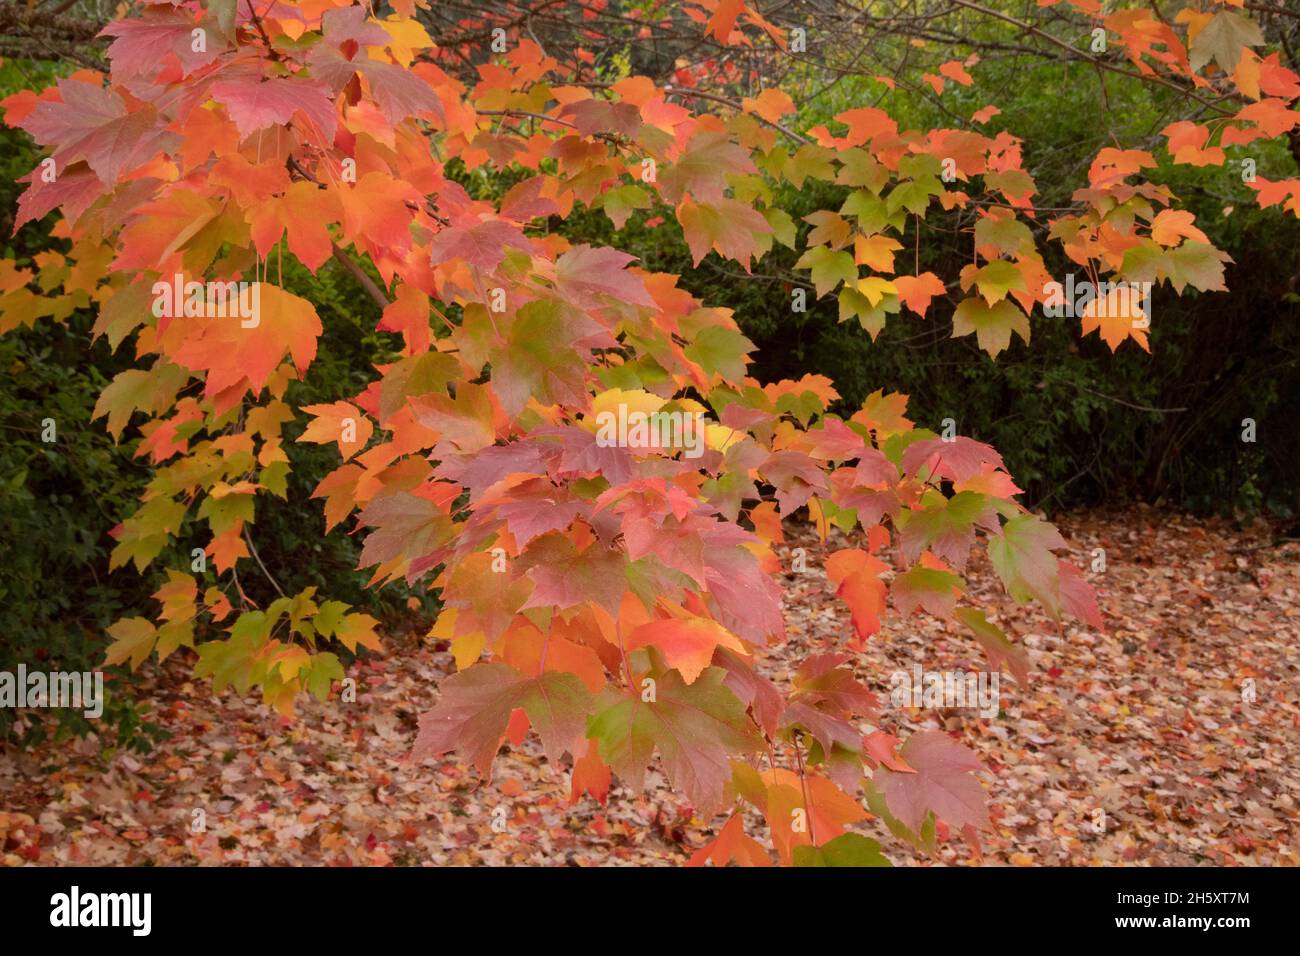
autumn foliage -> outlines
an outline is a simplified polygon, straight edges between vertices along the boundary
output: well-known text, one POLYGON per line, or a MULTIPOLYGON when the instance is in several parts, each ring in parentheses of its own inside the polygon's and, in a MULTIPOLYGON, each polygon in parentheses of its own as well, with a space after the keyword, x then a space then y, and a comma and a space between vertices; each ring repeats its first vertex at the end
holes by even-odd
MULTIPOLYGON (((237 585, 239 573, 260 574, 251 526, 288 488, 283 425, 307 415, 303 441, 337 445, 341 464, 316 489, 326 529, 355 526, 373 585, 400 579, 436 590, 443 607, 431 633, 449 642, 458 666, 420 722, 416 759, 454 752, 489 775, 499 746, 535 732, 557 774, 571 763, 573 799, 607 799, 612 775, 639 788, 653 759, 701 817, 728 813, 694 862, 768 864, 768 849, 745 832, 745 806, 765 817, 770 848, 787 864, 886 864, 879 846, 849 829, 871 811, 901 837, 926 845, 941 824, 974 840, 989 821, 973 753, 938 731, 900 741, 876 727, 881 703, 853 673, 852 654, 891 620, 934 614, 1023 680, 1018 648, 976 607, 962 576, 977 545, 1014 598, 1100 629, 1098 605, 1054 527, 1022 506, 998 451, 974 438, 942 436, 908 420, 906 397, 883 388, 842 418, 827 411, 840 396, 823 376, 760 384, 746 373, 752 347, 724 302, 703 302, 617 248, 573 245, 547 227, 579 206, 603 209, 618 230, 633 216, 675 218, 696 263, 713 253, 748 270, 778 243, 796 249, 813 289, 874 338, 887 321, 924 321, 953 297, 952 328, 995 358, 1016 336, 1027 342, 1050 280, 1039 243, 1054 242, 1090 277, 1221 291, 1225 261, 1167 187, 1144 179, 1157 160, 1145 149, 1104 148, 1091 160, 1069 213, 1041 213, 1014 134, 979 132, 998 112, 992 104, 955 129, 908 130, 868 104, 840 114, 831 128, 791 129, 795 103, 779 89, 704 97, 706 76, 671 86, 551 56, 518 25, 466 79, 463 45, 443 46, 421 26, 417 0, 375 12, 344 1, 143 3, 108 28, 111 73, 80 72, 4 101, 5 118, 49 150, 20 203, 19 225, 57 210, 64 247, 29 266, 0 262, 0 330, 94 307, 97 333, 138 360, 105 388, 96 411, 116 437, 133 430, 154 473, 139 507, 116 528, 113 562, 145 571, 183 529, 226 585, 201 585, 191 567, 166 567, 155 620, 131 616, 111 627, 107 664, 187 654, 216 688, 256 689, 286 715, 303 692, 325 699, 345 672, 331 646, 379 648, 374 619, 311 589, 253 608, 237 585), (323 325, 311 300, 280 283, 289 256, 313 272, 336 259, 383 308, 380 328, 401 345, 363 391, 301 409, 286 403, 286 387, 311 369, 323 325), (782 681, 764 676, 764 649, 782 640, 783 522, 797 516, 858 543, 817 558, 852 621, 840 646, 821 648, 782 681), (706 416, 704 454, 598 442, 598 416, 619 408, 706 416), (916 219, 976 209, 968 263, 955 277, 916 271, 916 219), (776 183, 837 185, 844 201, 797 224, 773 201, 776 183), (257 316, 211 315, 215 285, 257 283, 257 316), (466 171, 510 171, 516 183, 499 196, 449 175, 451 163, 466 171), (178 277, 184 297, 159 310, 155 286, 178 277)), ((1240 99, 1240 107, 1169 123, 1162 136, 1174 163, 1224 163, 1224 147, 1295 130, 1300 79, 1268 52, 1240 4, 1210 2, 1169 22, 1139 3, 1110 13, 1078 0, 1070 6, 1108 31, 1136 74, 1240 99)), ((751 2, 699 0, 682 5, 700 32, 722 46, 786 50, 790 39, 751 2)), ((1089 310, 1075 320, 1112 347, 1150 348, 1142 310, 1089 310)), ((978 57, 937 63, 922 79, 936 91, 979 83, 978 57)), ((1257 181, 1258 201, 1300 216, 1300 181, 1257 181)))

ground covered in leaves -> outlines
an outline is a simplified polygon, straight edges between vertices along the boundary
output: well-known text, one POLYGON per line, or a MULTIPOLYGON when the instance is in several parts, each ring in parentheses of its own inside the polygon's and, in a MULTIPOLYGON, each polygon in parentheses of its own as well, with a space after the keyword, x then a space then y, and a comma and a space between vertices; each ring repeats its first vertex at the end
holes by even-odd
MULTIPOLYGON (((982 863, 997 865, 1294 865, 1300 855, 1300 544, 1275 544, 1268 530, 1141 509, 1057 519, 1079 567, 1089 569, 1095 548, 1105 549, 1106 570, 1090 573, 1108 626, 1104 635, 1068 624, 1063 635, 1046 616, 1014 606, 984 561, 974 561, 967 579, 988 615, 1025 649, 1033 669, 1027 687, 1002 677, 1002 714, 987 720, 968 710, 900 709, 889 704, 892 671, 982 668, 980 650, 964 631, 927 619, 891 620, 856 659, 858 676, 882 698, 884 728, 902 736, 918 729, 946 729, 980 753, 995 831, 982 835, 982 863)), ((437 682, 454 667, 446 648, 416 633, 390 636, 386 653, 355 664, 356 703, 304 701, 294 723, 231 690, 216 699, 177 662, 153 670, 145 686, 170 737, 149 755, 108 754, 92 739, 21 752, 0 749, 0 859, 6 864, 205 865, 680 864, 710 838, 709 821, 696 820, 656 772, 649 775, 647 796, 614 785, 605 807, 586 796, 571 804, 569 768, 549 766, 532 740, 500 757, 490 785, 454 757, 416 764, 407 760, 419 714, 434 703, 437 682)), ((792 544, 808 548, 808 572, 787 577, 788 643, 772 651, 768 675, 782 681, 809 649, 843 647, 849 618, 820 569, 820 555, 845 545, 834 537, 825 549, 808 532, 792 544)), ((895 864, 974 863, 980 858, 956 833, 931 857, 900 843, 871 817, 857 829, 878 839, 895 864)))

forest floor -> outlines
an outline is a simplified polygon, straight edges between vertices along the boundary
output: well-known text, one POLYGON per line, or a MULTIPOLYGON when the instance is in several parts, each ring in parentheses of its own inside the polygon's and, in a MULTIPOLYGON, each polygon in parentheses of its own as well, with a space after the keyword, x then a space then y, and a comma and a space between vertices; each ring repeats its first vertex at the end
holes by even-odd
MULTIPOLYGON (((1105 548, 1106 570, 1087 575, 1097 588, 1107 630, 1101 634, 1067 623, 1063 637, 1048 617, 1013 605, 982 558, 967 574, 975 598, 1026 651, 1034 670, 1026 687, 1003 677, 1003 714, 987 720, 970 711, 901 709, 889 705, 889 673, 918 664, 929 670, 982 668, 982 655, 971 638, 926 617, 890 621, 856 659, 856 672, 885 702, 884 727, 902 736, 918 729, 948 729, 979 753, 995 828, 982 838, 985 865, 1296 865, 1300 852, 1300 545, 1271 546, 1268 530, 1147 509, 1058 517, 1077 566, 1088 569, 1093 548, 1105 548), (1242 700, 1246 680, 1254 679, 1255 700, 1242 700)), ((355 664, 356 703, 304 701, 294 722, 231 690, 216 698, 177 661, 152 670, 145 686, 170 737, 148 755, 104 754, 93 740, 47 745, 26 754, 0 749, 0 860, 7 864, 192 865, 680 864, 710 838, 710 821, 694 819, 653 771, 644 796, 614 785, 605 807, 586 796, 571 805, 569 769, 549 766, 532 738, 499 758, 490 785, 454 757, 410 763, 418 715, 433 705, 437 682, 454 666, 446 649, 413 633, 388 637, 385 654, 355 664), (191 831, 202 810, 204 833, 191 831)), ((773 650, 768 674, 780 678, 814 646, 842 646, 849 619, 822 573, 789 575, 786 608, 789 642, 773 650)), ((878 820, 859 824, 899 866, 977 862, 974 852, 956 833, 929 856, 896 841, 878 820)), ((811 569, 822 546, 804 534, 811 569)))

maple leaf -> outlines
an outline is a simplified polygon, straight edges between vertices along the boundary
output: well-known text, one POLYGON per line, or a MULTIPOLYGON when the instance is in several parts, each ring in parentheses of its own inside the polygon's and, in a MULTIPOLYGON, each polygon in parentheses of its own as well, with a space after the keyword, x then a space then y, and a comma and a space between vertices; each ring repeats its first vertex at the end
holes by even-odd
POLYGON ((1195 216, 1190 211, 1166 209, 1157 214, 1151 225, 1151 237, 1162 246, 1177 246, 1184 236, 1209 245, 1209 239, 1202 231, 1194 226, 1195 216))
POLYGON ((793 865, 797 867, 870 867, 893 866, 882 853, 879 843, 855 833, 845 833, 819 846, 799 846, 793 850, 793 865))
POLYGON ((566 300, 580 307, 598 306, 608 302, 624 302, 654 308, 656 303, 645 287, 644 281, 624 268, 636 258, 612 248, 579 245, 570 249, 556 260, 557 290, 566 300))
POLYGON ((385 309, 378 328, 385 331, 401 332, 406 342, 406 350, 412 354, 427 351, 431 343, 429 297, 423 292, 407 283, 398 287, 396 299, 385 309))
POLYGON ((963 582, 958 575, 938 568, 916 566, 897 576, 892 584, 891 593, 894 604, 903 616, 911 614, 919 607, 938 617, 946 617, 951 614, 963 582))
POLYGON ((111 435, 119 436, 135 411, 140 410, 156 414, 170 406, 177 391, 183 383, 184 371, 177 366, 159 360, 150 370, 129 369, 119 373, 99 395, 92 413, 92 421, 107 415, 107 428, 111 435))
POLYGON ((897 737, 883 731, 875 731, 863 738, 863 748, 867 756, 877 764, 881 764, 892 770, 903 773, 915 772, 897 752, 899 742, 897 737))
POLYGON ((717 0, 716 4, 706 26, 706 35, 712 36, 724 44, 728 43, 739 15, 746 10, 745 0, 717 0))
POLYGON ((1224 281, 1224 263, 1232 261, 1231 257, 1209 245, 1192 239, 1186 239, 1178 247, 1167 251, 1164 258, 1164 267, 1168 274, 1171 285, 1180 293, 1189 284, 1202 291, 1226 291, 1227 287, 1224 281))
POLYGON ((1145 351, 1150 351, 1147 341, 1147 329, 1149 325, 1148 304, 1140 301, 1142 295, 1125 286, 1117 286, 1089 301, 1081 316, 1081 328, 1083 335, 1098 330, 1103 341, 1114 351, 1122 342, 1131 337, 1145 351))
POLYGON ((1027 344, 1031 332, 1026 314, 1009 300, 1004 299, 991 306, 982 297, 976 296, 964 300, 958 305, 953 317, 953 336, 958 337, 975 332, 980 348, 994 358, 1009 346, 1012 332, 1016 333, 1027 344))
POLYGON ((783 768, 763 772, 761 779, 766 786, 765 800, 762 808, 770 827, 773 842, 783 861, 793 863, 793 855, 800 847, 813 845, 813 837, 823 844, 844 833, 845 825, 865 819, 867 815, 857 800, 845 793, 829 778, 813 775, 801 776, 783 768), (801 819, 805 826, 795 829, 795 821, 801 819))
POLYGON ((524 676, 505 664, 482 662, 441 681, 440 696, 433 710, 422 714, 411 758, 418 760, 439 756, 454 750, 464 753, 486 778, 491 776, 491 767, 514 710, 522 709, 540 736, 548 761, 557 765, 565 751, 582 753, 585 739, 584 730, 592 705, 592 696, 580 679, 572 674, 550 671, 535 677, 524 676))
POLYGON ((341 455, 345 461, 364 448, 373 432, 373 423, 354 406, 346 402, 305 406, 301 409, 314 417, 298 441, 322 444, 337 443, 341 455))
POLYGON ((633 630, 626 638, 626 647, 628 651, 651 645, 661 652, 668 666, 678 669, 687 685, 693 684, 711 661, 717 648, 724 647, 743 654, 747 653, 745 646, 739 639, 717 623, 707 618, 668 618, 651 621, 633 630))
POLYGON ((755 97, 748 97, 743 100, 743 107, 746 112, 752 112, 773 123, 778 122, 783 115, 796 112, 796 106, 788 94, 776 88, 770 88, 764 90, 755 97))
POLYGON ((776 488, 776 498, 782 515, 788 515, 806 503, 813 494, 824 495, 830 491, 822 468, 813 458, 802 452, 791 450, 773 452, 759 467, 762 476, 776 488))
POLYGON ((958 608, 954 613, 955 617, 969 628, 981 645, 988 659, 990 667, 996 670, 1004 665, 1020 684, 1027 683, 1029 667, 1028 659, 1023 649, 1013 644, 997 626, 989 622, 982 611, 974 608, 958 608))
POLYGON ((410 402, 416 421, 438 433, 462 452, 475 452, 492 445, 496 439, 492 395, 489 387, 472 384, 459 385, 454 398, 444 394, 431 394, 415 396, 410 402))
POLYGON ((544 670, 572 673, 579 677, 592 693, 599 693, 607 685, 605 668, 596 652, 590 647, 572 641, 563 636, 563 626, 554 621, 548 634, 529 624, 518 622, 504 636, 501 660, 523 673, 539 673, 544 670))
POLYGON ((916 476, 924 468, 932 475, 955 481, 968 479, 981 473, 987 464, 997 468, 1004 468, 1003 460, 997 451, 989 445, 964 436, 955 436, 950 440, 939 437, 915 442, 909 445, 903 455, 902 468, 907 475, 916 476))
POLYGON ((975 540, 975 528, 982 528, 993 533, 999 529, 995 508, 986 496, 975 492, 961 492, 945 499, 938 495, 927 495, 925 499, 929 507, 908 509, 900 515, 902 552, 905 560, 914 562, 927 549, 959 569, 964 568, 975 540))
POLYGON ((871 777, 872 786, 883 795, 890 813, 916 835, 920 833, 927 816, 931 813, 951 826, 959 828, 968 825, 981 829, 991 830, 984 791, 973 774, 984 769, 974 753, 942 732, 928 731, 912 735, 901 748, 901 756, 915 772, 901 773, 882 766, 871 777))
POLYGON ((563 610, 592 601, 602 605, 612 613, 617 610, 627 589, 626 556, 622 550, 594 543, 581 552, 570 539, 557 534, 549 534, 531 546, 517 564, 536 585, 523 608, 550 607, 563 610))
MULTIPOLYGON (((856 264, 867 266, 878 271, 891 274, 895 271, 893 254, 902 248, 901 243, 889 237, 881 235, 867 237, 859 236, 854 237, 854 253, 856 264)), ((810 233, 808 240, 810 244, 814 241, 810 233)))
POLYGON ((566 104, 560 111, 559 116, 572 120, 580 135, 590 137, 602 132, 612 132, 630 139, 635 138, 642 125, 641 115, 637 107, 629 103, 613 103, 595 99, 586 99, 566 104))
MULTIPOLYGON (((853 238, 851 224, 836 213, 828 210, 822 210, 804 217, 804 221, 811 223, 814 227, 808 234, 806 240, 809 246, 826 245, 833 249, 841 249, 853 238)), ((863 261, 859 256, 859 263, 863 261)))
POLYGON ((994 306, 1011 292, 1025 289, 1024 276, 1014 263, 1004 259, 995 259, 972 272, 968 281, 963 270, 963 284, 968 285, 973 282, 990 307, 994 306))
POLYGON ((719 647, 715 653, 714 663, 727 671, 726 684, 751 711, 755 721, 768 736, 775 736, 784 708, 784 701, 780 692, 773 683, 760 675, 753 668, 751 660, 723 647, 719 647))
POLYGON ((337 114, 327 86, 319 81, 296 77, 274 77, 263 80, 250 75, 236 79, 218 81, 211 86, 212 97, 224 106, 243 138, 262 130, 287 124, 299 111, 314 124, 328 141, 333 139, 337 123, 337 114))
POLYGON ((103 666, 109 666, 123 662, 129 659, 133 670, 139 668, 148 657, 158 639, 158 632, 154 625, 145 619, 138 617, 120 619, 108 628, 108 633, 114 640, 107 650, 103 666))
POLYGON ((394 490, 371 501, 358 517, 360 524, 374 529, 366 538, 358 563, 361 568, 400 559, 408 561, 424 557, 449 540, 452 532, 452 523, 443 506, 428 493, 418 494, 400 490, 394 490))
POLYGON ((1086 581, 1080 571, 1067 561, 1059 560, 1058 567, 1062 605, 1077 618, 1099 630, 1104 630, 1104 626, 1094 590, 1086 581))
POLYGON ((178 187, 170 190, 159 199, 137 208, 138 217, 122 231, 122 243, 113 265, 119 270, 156 269, 190 242, 215 220, 221 211, 220 205, 210 197, 199 191, 178 187))
POLYGON ((940 74, 953 80, 964 86, 969 86, 973 84, 973 79, 967 71, 961 61, 955 60, 951 60, 940 65, 939 70, 940 74))
POLYGON ((599 803, 603 805, 607 802, 611 783, 611 772, 601 759, 597 741, 589 740, 585 754, 576 759, 572 769, 570 803, 576 803, 583 792, 589 793, 599 803))
POLYGON ((245 380, 255 392, 260 391, 287 352, 300 372, 304 371, 315 358, 318 339, 324 330, 314 307, 309 301, 268 283, 258 283, 259 307, 256 315, 248 319, 219 317, 200 319, 201 326, 191 337, 184 340, 173 356, 175 361, 193 370, 207 372, 205 394, 212 396, 245 380))
POLYGON ((59 172, 83 160, 105 184, 113 185, 126 173, 177 142, 177 136, 165 130, 154 107, 146 102, 129 111, 123 98, 113 91, 90 83, 67 79, 58 82, 59 100, 41 100, 33 112, 20 123, 39 143, 55 147, 54 159, 59 172))
POLYGON ((1161 131, 1168 139, 1167 148, 1173 155, 1175 164, 1185 163, 1197 166, 1220 165, 1225 161, 1226 155, 1220 147, 1203 148, 1211 133, 1210 128, 1188 121, 1179 121, 1168 126, 1161 131))
POLYGON ((504 347, 492 351, 494 388, 507 414, 516 417, 532 397, 543 403, 582 407, 588 403, 587 380, 590 354, 593 348, 613 347, 616 343, 606 330, 587 315, 557 300, 536 300, 519 309, 509 327, 504 347))
POLYGON ((15 218, 15 231, 27 222, 40 219, 55 208, 60 208, 66 220, 74 224, 80 217, 103 194, 103 182, 87 164, 76 163, 62 170, 53 183, 47 183, 35 171, 26 178, 30 185, 18 199, 18 214, 15 218))
POLYGON ((850 715, 875 716, 879 707, 876 697, 854 678, 852 671, 841 666, 852 659, 848 654, 814 654, 801 663, 795 674, 794 687, 791 698, 825 707, 837 714, 850 715))
MULTIPOLYGON (((334 625, 332 630, 321 630, 326 636, 333 635, 351 652, 355 654, 358 644, 374 650, 382 650, 382 644, 376 632, 376 628, 379 622, 368 614, 351 614, 343 617, 334 625)), ((340 672, 337 676, 340 678, 344 675, 340 672)), ((319 618, 316 622, 319 628, 320 623, 319 618)))
POLYGON ((468 225, 458 225, 444 229, 435 236, 430 246, 431 260, 434 265, 457 259, 488 272, 494 271, 504 258, 507 248, 516 248, 528 252, 532 246, 520 229, 511 223, 500 220, 485 220, 468 225))
POLYGON ((1061 608, 1058 561, 1051 551, 1066 548, 1065 542, 1053 526, 1034 515, 1026 514, 1014 517, 1004 525, 1000 534, 989 540, 988 553, 995 569, 1014 599, 1023 604, 1034 598, 1044 605, 1054 616, 1058 616, 1061 608))
POLYGON ((384 172, 372 171, 365 174, 350 188, 338 188, 337 195, 343 209, 343 233, 346 239, 360 242, 372 249, 384 249, 399 257, 406 255, 411 245, 410 225, 414 215, 408 205, 418 203, 421 197, 415 187, 384 172))
POLYGON ((1208 24, 1199 30, 1190 45, 1189 66, 1193 72, 1199 71, 1213 59, 1225 73, 1231 74, 1235 70, 1245 48, 1264 45, 1265 40, 1257 24, 1245 16, 1229 11, 1221 10, 1213 15, 1208 24))
POLYGON ((795 267, 810 270, 816 293, 819 298, 836 288, 841 282, 846 283, 856 282, 858 275, 854 257, 846 251, 833 251, 825 246, 813 246, 796 262, 795 267))
MULTIPOLYGON (((723 132, 701 131, 691 138, 685 151, 671 167, 663 171, 659 180, 660 191, 668 202, 676 204, 688 196, 696 202, 714 207, 722 205, 728 175, 754 174, 757 170, 746 151, 723 132)), ((754 214, 752 207, 736 202, 733 206, 747 209, 754 214)))
POLYGON ((598 740, 601 757, 627 785, 640 789, 653 752, 659 750, 665 771, 673 786, 682 790, 698 811, 707 812, 720 804, 724 786, 731 775, 730 756, 760 750, 760 741, 746 718, 744 705, 725 684, 726 670, 709 667, 689 686, 673 669, 655 676, 655 698, 652 703, 611 690, 603 694, 588 725, 588 735, 598 740))
POLYGON ((566 530, 577 516, 590 516, 592 510, 590 503, 581 498, 573 497, 567 488, 557 486, 548 478, 516 473, 495 484, 479 498, 476 512, 471 521, 475 524, 503 519, 517 548, 525 549, 533 539, 550 532, 566 530))
POLYGON ((287 247, 310 271, 315 272, 332 254, 333 246, 327 223, 341 216, 341 208, 335 194, 304 181, 291 183, 283 195, 271 197, 253 205, 248 211, 252 237, 259 254, 265 257, 287 232, 287 247))
POLYGON ((832 553, 826 562, 827 575, 836 586, 836 595, 849 604, 854 629, 859 639, 863 640, 880 630, 887 589, 879 575, 889 569, 884 562, 860 549, 843 549, 832 553))
POLYGON ((874 432, 878 442, 882 442, 891 435, 911 430, 913 423, 903 415, 907 409, 908 397, 899 393, 885 394, 882 388, 869 394, 863 402, 862 408, 852 416, 850 420, 874 432))
POLYGON ((699 867, 710 861, 715 866, 725 866, 732 861, 743 867, 755 866, 764 867, 771 866, 771 858, 761 845, 744 834, 742 819, 739 815, 732 815, 719 832, 718 836, 693 854, 686 866, 699 867))
POLYGON ((749 270, 751 259, 760 254, 759 236, 771 234, 773 230, 764 217, 751 206, 733 199, 723 198, 707 203, 697 203, 688 198, 677 207, 677 215, 694 262, 697 266, 712 248, 722 256, 736 261, 749 270))
POLYGON ((374 100, 390 124, 395 125, 412 116, 430 115, 444 120, 443 103, 432 87, 418 74, 401 66, 362 56, 349 59, 333 43, 318 43, 308 55, 307 60, 314 76, 322 78, 328 90, 341 91, 358 75, 363 76, 368 83, 374 100))
POLYGON ((181 76, 185 77, 215 60, 222 52, 216 43, 195 44, 193 34, 198 23, 190 13, 182 10, 154 10, 139 18, 118 20, 105 26, 100 35, 114 37, 107 50, 114 80, 118 81, 155 75, 173 59, 180 67, 181 76))

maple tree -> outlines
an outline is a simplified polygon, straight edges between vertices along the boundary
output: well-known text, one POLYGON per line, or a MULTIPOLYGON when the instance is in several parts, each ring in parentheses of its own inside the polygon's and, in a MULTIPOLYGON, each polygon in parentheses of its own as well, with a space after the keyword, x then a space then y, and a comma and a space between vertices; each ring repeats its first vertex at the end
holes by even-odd
MULTIPOLYGON (((796 103, 778 88, 752 89, 754 57, 790 55, 790 31, 741 0, 635 7, 644 37, 686 25, 724 55, 675 69, 672 83, 603 64, 580 43, 550 53, 525 15, 459 15, 437 36, 445 11, 408 0, 378 10, 340 0, 144 3, 107 27, 109 72, 86 69, 4 100, 5 118, 50 151, 20 201, 17 226, 56 211, 63 250, 0 265, 0 330, 97 309, 95 333, 139 358, 104 389, 95 413, 117 437, 138 422, 136 453, 154 468, 139 508, 116 528, 113 565, 150 569, 171 539, 195 540, 225 585, 200 586, 193 569, 166 568, 156 621, 130 616, 111 627, 108 665, 193 650, 196 672, 290 713, 303 692, 325 699, 345 671, 331 646, 379 648, 375 619, 308 589, 255 608, 239 586, 238 569, 261 566, 249 527, 288 488, 283 426, 303 413, 311 419, 301 441, 337 445, 342 463, 317 486, 327 530, 353 520, 372 582, 424 582, 443 604, 431 635, 449 642, 458 667, 420 722, 416 758, 458 752, 488 775, 500 744, 536 732, 553 766, 572 758, 572 795, 607 799, 612 773, 637 788, 653 758, 701 815, 730 814, 694 862, 765 864, 772 858, 743 828, 744 806, 763 816, 779 860, 803 865, 886 864, 878 844, 848 829, 872 812, 900 837, 931 846, 941 825, 976 839, 990 824, 973 754, 944 733, 862 735, 881 707, 852 669, 852 655, 894 615, 929 614, 964 625, 995 667, 1026 678, 1025 656, 976 606, 961 574, 978 544, 1014 599, 1101 628, 1097 603, 1054 527, 1025 508, 997 450, 968 436, 941 436, 907 419, 907 397, 880 389, 847 416, 828 411, 839 395, 824 376, 762 384, 746 374, 753 347, 725 304, 703 302, 619 249, 572 243, 548 227, 580 206, 603 210, 617 231, 634 215, 676 219, 695 264, 714 253, 748 270, 778 243, 796 250, 813 289, 872 337, 904 309, 923 319, 956 289, 952 327, 994 357, 1032 332, 1031 313, 1048 300, 1034 184, 1014 134, 977 132, 998 110, 991 103, 956 129, 906 130, 876 105, 856 107, 805 133, 786 125, 796 103), (313 272, 334 260, 383 308, 379 328, 401 344, 361 393, 295 409, 285 392, 310 369, 324 327, 311 301, 281 283, 286 255, 313 272), (852 621, 843 646, 818 650, 781 683, 764 676, 763 650, 784 638, 778 548, 795 513, 807 513, 824 544, 835 527, 859 543, 826 555, 823 567, 852 621), (617 407, 706 417, 702 456, 598 441, 598 416, 617 407), (925 217, 974 210, 970 262, 953 278, 900 266, 925 217), (806 231, 775 203, 775 184, 839 186, 840 205, 808 215, 806 231)), ((1300 126, 1300 76, 1283 66, 1239 1, 1182 10, 1172 22, 1144 3, 1106 13, 1092 0, 1072 0, 1129 62, 1104 66, 1177 87, 1214 117, 1167 124, 1163 144, 1174 163, 1225 164, 1224 147, 1290 135, 1300 126)), ((1101 148, 1068 210, 1050 219, 1047 238, 1093 278, 1222 290, 1225 260, 1167 187, 1144 179, 1158 163, 1147 149, 1101 148)), ((1130 304, 1083 311, 1079 331, 1148 350, 1149 314, 1130 304)), ((978 54, 921 71, 933 92, 978 83, 978 54)), ((1260 203, 1300 216, 1300 180, 1251 180, 1260 203)), ((1050 37, 1007 13, 956 0, 967 11, 1050 37)), ((584 20, 602 26, 607 5, 573 4, 584 20)))

